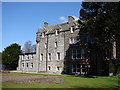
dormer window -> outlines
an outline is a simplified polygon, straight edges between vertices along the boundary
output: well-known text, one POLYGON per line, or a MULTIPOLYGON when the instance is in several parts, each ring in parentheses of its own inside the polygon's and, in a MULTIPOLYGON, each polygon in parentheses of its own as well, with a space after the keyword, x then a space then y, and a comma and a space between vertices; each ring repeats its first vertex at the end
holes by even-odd
POLYGON ((76 37, 72 37, 70 38, 69 39, 69 44, 76 44, 77 42, 77 38, 76 37))
POLYGON ((59 34, 59 30, 56 30, 55 33, 57 36, 59 34))
POLYGON ((70 30, 71 33, 75 32, 74 31, 74 27, 71 27, 70 30))
POLYGON ((45 32, 42 33, 42 38, 46 37, 45 36, 45 32))

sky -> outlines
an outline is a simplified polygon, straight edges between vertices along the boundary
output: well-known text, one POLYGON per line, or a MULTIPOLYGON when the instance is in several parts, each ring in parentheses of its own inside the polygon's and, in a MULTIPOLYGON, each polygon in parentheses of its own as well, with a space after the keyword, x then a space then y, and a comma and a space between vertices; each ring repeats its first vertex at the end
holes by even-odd
POLYGON ((31 42, 32 40, 32 44, 36 44, 36 33, 38 30, 38 28, 43 28, 44 24, 44 22, 48 22, 49 25, 53 25, 63 23, 67 21, 69 19, 66 17, 71 16, 72 16, 76 19, 80 18, 79 17, 79 12, 81 8, 81 3, 79 2, 2 2, 2 48, 0 48, 0 51, 5 50, 3 49, 10 45, 14 43, 20 44, 22 49, 23 47, 25 42, 30 40, 31 42))

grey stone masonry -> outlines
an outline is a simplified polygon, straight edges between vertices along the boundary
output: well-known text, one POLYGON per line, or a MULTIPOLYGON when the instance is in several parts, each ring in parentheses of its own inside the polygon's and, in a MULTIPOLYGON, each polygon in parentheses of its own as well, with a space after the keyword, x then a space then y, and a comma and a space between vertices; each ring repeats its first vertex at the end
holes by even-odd
POLYGON ((47 22, 44 23, 44 28, 42 29, 38 29, 38 31, 36 34, 36 53, 32 54, 25 54, 19 55, 19 60, 18 71, 27 72, 47 73, 50 74, 59 74, 66 73, 71 74, 75 73, 86 74, 89 70, 90 66, 88 61, 87 63, 88 57, 85 57, 87 52, 86 44, 84 43, 91 42, 91 40, 85 33, 81 31, 81 25, 78 24, 78 19, 76 22, 72 16, 68 16, 68 22, 60 24, 50 26, 49 27, 47 22), (81 42, 81 44, 78 43, 81 42), (84 60, 84 64, 83 62, 84 60))

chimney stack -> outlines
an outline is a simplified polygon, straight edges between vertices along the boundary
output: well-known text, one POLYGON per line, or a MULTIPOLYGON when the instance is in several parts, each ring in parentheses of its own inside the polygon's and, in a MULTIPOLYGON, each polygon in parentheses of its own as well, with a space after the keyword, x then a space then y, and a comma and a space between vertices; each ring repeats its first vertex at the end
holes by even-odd
POLYGON ((49 25, 48 24, 47 22, 44 22, 44 26, 45 28, 49 25))
POLYGON ((68 16, 68 22, 70 26, 73 26, 75 24, 73 23, 75 19, 71 16, 68 16))

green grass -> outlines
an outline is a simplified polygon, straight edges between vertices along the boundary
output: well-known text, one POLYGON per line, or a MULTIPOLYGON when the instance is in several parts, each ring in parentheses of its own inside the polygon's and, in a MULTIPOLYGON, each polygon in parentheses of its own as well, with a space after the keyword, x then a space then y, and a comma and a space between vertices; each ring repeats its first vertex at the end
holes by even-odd
POLYGON ((6 83, 2 84, 2 87, 5 88, 117 88, 119 87, 118 82, 119 79, 118 76, 106 77, 101 77, 103 76, 99 77, 101 76, 94 78, 88 78, 80 76, 79 77, 67 75, 55 75, 39 74, 35 74, 19 73, 10 73, 6 74, 3 74, 3 76, 6 75, 29 75, 27 76, 31 75, 35 75, 46 76, 58 76, 63 79, 64 79, 65 82, 62 84, 20 84, 6 83))

